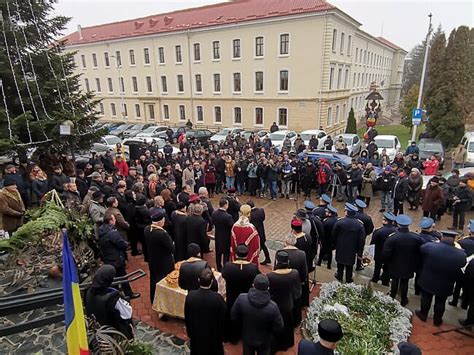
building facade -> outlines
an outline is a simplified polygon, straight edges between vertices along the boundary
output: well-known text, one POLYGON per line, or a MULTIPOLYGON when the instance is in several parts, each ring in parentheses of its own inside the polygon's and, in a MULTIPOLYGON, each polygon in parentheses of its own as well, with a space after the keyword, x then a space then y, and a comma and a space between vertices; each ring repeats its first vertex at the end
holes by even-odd
POLYGON ((299 131, 323 127, 327 132, 336 133, 344 131, 349 110, 353 107, 358 116, 362 115, 370 85, 376 83, 385 100, 383 106, 387 109, 396 108, 399 101, 405 51, 382 38, 376 38, 360 30, 360 23, 323 0, 237 0, 230 2, 127 21, 84 28, 66 37, 66 50, 75 51, 75 61, 83 89, 95 92, 96 97, 102 100, 98 108, 104 121, 181 125, 190 120, 196 125, 213 128, 239 126, 249 129, 267 128, 275 121, 280 127, 299 131))

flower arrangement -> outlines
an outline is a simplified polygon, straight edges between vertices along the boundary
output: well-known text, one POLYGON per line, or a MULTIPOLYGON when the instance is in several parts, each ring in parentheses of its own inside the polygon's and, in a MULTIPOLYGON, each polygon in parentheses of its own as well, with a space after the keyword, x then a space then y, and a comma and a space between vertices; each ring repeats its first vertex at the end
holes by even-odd
POLYGON ((389 352, 400 342, 407 340, 411 332, 411 311, 401 306, 399 302, 385 295, 366 286, 353 284, 342 284, 338 282, 333 282, 322 285, 319 298, 315 298, 309 307, 302 331, 314 342, 319 340, 317 329, 320 319, 335 319, 340 323, 344 333, 344 337, 338 344, 337 350, 341 354, 381 354, 389 352))

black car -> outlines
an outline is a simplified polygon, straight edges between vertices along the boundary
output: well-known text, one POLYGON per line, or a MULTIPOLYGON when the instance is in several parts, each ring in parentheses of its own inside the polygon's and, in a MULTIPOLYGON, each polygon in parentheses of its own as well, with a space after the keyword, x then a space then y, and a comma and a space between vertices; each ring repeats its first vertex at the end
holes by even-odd
POLYGON ((195 138, 200 142, 203 143, 207 141, 212 135, 212 132, 208 130, 204 129, 194 129, 192 130, 187 130, 186 133, 186 137, 189 141, 195 138))
POLYGON ((444 169, 444 148, 442 143, 439 139, 431 138, 421 138, 418 143, 419 153, 419 157, 421 161, 424 161, 431 158, 431 156, 435 156, 438 161, 439 161, 441 170, 444 169))

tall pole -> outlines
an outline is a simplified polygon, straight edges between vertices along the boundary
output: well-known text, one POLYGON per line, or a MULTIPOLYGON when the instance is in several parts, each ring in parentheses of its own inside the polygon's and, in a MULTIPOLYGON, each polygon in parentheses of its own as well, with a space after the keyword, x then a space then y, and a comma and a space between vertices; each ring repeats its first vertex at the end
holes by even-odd
MULTIPOLYGON (((432 19, 432 15, 431 13, 428 15, 429 19, 429 26, 427 35, 426 40, 426 44, 424 60, 423 64, 422 73, 420 84, 418 97, 417 106, 416 108, 421 109, 422 100, 422 96, 424 83, 427 64, 430 45, 430 39, 432 30, 431 23, 432 19)), ((416 141, 417 125, 413 125, 412 134, 412 142, 416 141)))

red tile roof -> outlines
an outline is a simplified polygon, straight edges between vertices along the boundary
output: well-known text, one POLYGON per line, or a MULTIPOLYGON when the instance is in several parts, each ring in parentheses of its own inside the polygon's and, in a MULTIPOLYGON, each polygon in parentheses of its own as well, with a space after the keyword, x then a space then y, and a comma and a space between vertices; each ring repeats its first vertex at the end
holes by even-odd
POLYGON ((393 43, 382 37, 377 37, 376 39, 380 42, 390 47, 391 48, 396 50, 400 50, 406 52, 404 49, 398 46, 393 43))
POLYGON ((324 0, 233 0, 228 2, 177 11, 124 21, 82 28, 82 40, 77 31, 63 38, 69 45, 76 44, 90 43, 109 40, 177 31, 250 21, 258 19, 264 19, 299 14, 319 12, 336 8, 324 0))

